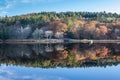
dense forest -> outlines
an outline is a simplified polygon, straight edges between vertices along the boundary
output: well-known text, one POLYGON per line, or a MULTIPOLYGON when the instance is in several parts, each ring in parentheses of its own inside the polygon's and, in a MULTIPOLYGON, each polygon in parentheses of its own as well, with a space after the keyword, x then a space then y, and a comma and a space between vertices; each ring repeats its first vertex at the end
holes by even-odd
POLYGON ((120 14, 114 13, 106 13, 105 11, 103 12, 62 12, 58 13, 54 12, 48 12, 34 13, 22 15, 9 17, 8 16, 2 17, 0 17, 0 39, 6 40, 7 39, 36 39, 55 38, 63 38, 82 39, 118 39, 119 41, 120 37, 120 14))

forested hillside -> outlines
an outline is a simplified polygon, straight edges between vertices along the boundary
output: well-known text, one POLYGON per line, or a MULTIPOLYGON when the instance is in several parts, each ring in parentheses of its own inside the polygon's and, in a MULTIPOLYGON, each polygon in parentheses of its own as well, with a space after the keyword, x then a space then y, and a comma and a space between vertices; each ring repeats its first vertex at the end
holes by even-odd
POLYGON ((63 38, 82 39, 120 39, 120 14, 115 13, 97 12, 62 12, 58 13, 54 12, 43 12, 39 13, 34 13, 22 15, 9 17, 8 16, 2 17, 0 19, 0 39, 4 39, 2 40, 9 39, 35 39, 54 38, 63 38))

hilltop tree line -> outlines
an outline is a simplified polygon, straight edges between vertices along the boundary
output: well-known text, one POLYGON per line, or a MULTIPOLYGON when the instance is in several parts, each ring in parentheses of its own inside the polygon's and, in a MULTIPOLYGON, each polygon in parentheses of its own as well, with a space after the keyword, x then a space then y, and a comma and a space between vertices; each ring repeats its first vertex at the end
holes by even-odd
POLYGON ((33 13, 24 15, 8 17, 9 16, 1 17, 0 20, 0 39, 36 39, 40 39, 45 38, 49 36, 52 38, 65 38, 82 39, 120 39, 120 14, 115 13, 97 12, 62 12, 58 13, 54 12, 43 12, 39 13, 33 13), (47 31, 52 31, 50 32, 45 32, 47 31))

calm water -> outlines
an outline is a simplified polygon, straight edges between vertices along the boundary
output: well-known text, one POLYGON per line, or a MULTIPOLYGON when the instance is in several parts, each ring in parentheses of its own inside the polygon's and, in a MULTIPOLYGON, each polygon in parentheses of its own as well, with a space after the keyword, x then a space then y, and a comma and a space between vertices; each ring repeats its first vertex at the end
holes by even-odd
POLYGON ((30 45, 22 44, 0 44, 0 80, 120 80, 120 44, 91 44, 93 45, 87 44, 53 44, 55 45, 49 44, 28 44, 30 45))

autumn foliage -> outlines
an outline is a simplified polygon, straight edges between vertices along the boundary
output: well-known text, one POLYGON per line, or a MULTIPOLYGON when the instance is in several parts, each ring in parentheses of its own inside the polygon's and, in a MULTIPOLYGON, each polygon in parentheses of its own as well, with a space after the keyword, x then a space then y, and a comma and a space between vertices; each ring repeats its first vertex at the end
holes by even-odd
MULTIPOLYGON (((29 25, 30 30, 27 30, 30 32, 25 31, 26 34, 27 32, 27 36, 25 38, 29 39, 34 37, 30 34, 34 34, 35 30, 39 31, 35 33, 43 32, 41 33, 43 34, 37 34, 33 36, 38 36, 42 35, 43 37, 41 38, 45 38, 44 35, 45 31, 49 30, 54 34, 50 36, 53 38, 58 37, 60 38, 64 38, 81 39, 97 39, 95 40, 102 39, 120 39, 120 23, 119 19, 113 20, 111 21, 107 19, 107 17, 104 18, 106 19, 101 18, 101 20, 97 20, 98 16, 97 18, 96 14, 98 15, 101 13, 91 13, 83 12, 74 13, 75 12, 63 13, 48 13, 42 12, 44 13, 34 14, 30 14, 19 16, 10 17, 0 18, 0 39, 8 39, 12 36, 9 35, 13 35, 14 38, 14 34, 18 33, 21 34, 22 34, 22 30, 19 29, 27 29, 29 28, 25 28, 29 25), (59 37, 58 34, 62 36, 63 37, 59 37), (105 21, 103 20, 107 20, 108 21, 105 21), (15 31, 19 30, 18 31, 18 32, 15 31), (79 13, 79 17, 78 14, 78 13, 79 13), (17 33, 13 33, 14 32, 15 32, 17 33), (57 37, 56 36, 57 33, 57 37)), ((104 14, 104 16, 109 15, 104 12, 102 15, 104 14)), ((19 39, 19 36, 17 36, 17 39, 19 39)), ((115 14, 113 15, 117 15, 117 16, 119 15, 115 14)))

